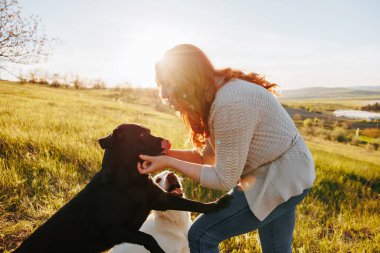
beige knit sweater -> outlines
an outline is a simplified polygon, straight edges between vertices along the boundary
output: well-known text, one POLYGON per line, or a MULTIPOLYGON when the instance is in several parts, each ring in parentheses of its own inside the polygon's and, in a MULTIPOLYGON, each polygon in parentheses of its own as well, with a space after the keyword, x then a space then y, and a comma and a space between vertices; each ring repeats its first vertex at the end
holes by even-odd
POLYGON ((310 152, 292 120, 282 106, 271 93, 261 86, 234 78, 217 91, 215 99, 211 107, 209 117, 210 136, 203 151, 203 158, 205 163, 202 167, 200 181, 201 185, 210 188, 224 190, 231 190, 241 179, 246 198, 252 211, 259 220, 263 220, 277 206, 292 197, 300 194, 306 189, 311 187, 315 179, 314 163, 310 152))

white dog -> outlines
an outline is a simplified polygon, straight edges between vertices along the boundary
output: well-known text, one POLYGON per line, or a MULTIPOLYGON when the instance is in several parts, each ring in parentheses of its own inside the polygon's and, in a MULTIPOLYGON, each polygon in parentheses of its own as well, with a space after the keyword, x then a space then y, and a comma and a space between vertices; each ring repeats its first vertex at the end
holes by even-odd
MULTIPOLYGON (((166 253, 188 253, 189 251, 187 235, 190 227, 192 223, 190 215, 190 212, 182 211, 169 210, 164 212, 160 211, 153 211, 149 216, 140 229, 140 231, 144 232, 153 236, 161 247, 166 253)), ((178 177, 173 173, 169 171, 163 171, 153 178, 158 185, 163 189, 173 194, 184 197, 182 185, 178 177)), ((144 247, 136 244, 123 243, 112 248, 109 253, 150 253, 144 247)))

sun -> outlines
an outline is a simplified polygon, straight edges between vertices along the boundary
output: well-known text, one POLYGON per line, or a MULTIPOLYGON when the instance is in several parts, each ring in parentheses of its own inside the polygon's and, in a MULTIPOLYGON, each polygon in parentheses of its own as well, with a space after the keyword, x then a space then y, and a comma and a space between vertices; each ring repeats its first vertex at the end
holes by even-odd
POLYGON ((161 59, 165 51, 166 51, 178 44, 185 43, 184 38, 177 30, 170 29, 166 27, 154 26, 150 26, 145 29, 134 33, 128 36, 128 40, 124 46, 124 51, 122 57, 124 62, 123 65, 123 71, 128 71, 128 77, 132 84, 136 81, 138 85, 147 86, 154 86, 154 64, 161 59), (145 82, 147 83, 140 83, 145 82))

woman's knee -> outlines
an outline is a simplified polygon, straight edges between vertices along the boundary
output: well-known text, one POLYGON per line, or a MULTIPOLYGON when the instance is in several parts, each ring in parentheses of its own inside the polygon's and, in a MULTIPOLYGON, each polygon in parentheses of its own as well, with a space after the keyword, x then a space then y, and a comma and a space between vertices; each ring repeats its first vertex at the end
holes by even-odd
POLYGON ((188 232, 188 236, 189 246, 192 249, 207 248, 211 248, 218 247, 219 241, 208 231, 204 229, 201 223, 196 221, 190 228, 188 232))
POLYGON ((194 222, 193 224, 190 228, 188 232, 188 239, 189 243, 195 242, 199 240, 198 238, 199 238, 201 233, 197 227, 198 226, 194 226, 195 224, 194 222))
POLYGON ((204 229, 200 229, 202 228, 201 222, 195 221, 190 228, 188 232, 188 240, 190 244, 195 244, 199 245, 200 241, 201 241, 202 237, 204 237, 206 232, 204 229))

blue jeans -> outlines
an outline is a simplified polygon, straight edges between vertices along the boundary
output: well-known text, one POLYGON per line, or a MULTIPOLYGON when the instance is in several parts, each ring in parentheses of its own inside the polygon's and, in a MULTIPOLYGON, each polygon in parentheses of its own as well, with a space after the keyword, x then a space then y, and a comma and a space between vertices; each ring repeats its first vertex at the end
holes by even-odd
POLYGON ((263 253, 287 253, 292 251, 292 240, 295 223, 295 216, 296 206, 305 196, 310 189, 305 190, 302 194, 291 198, 278 206, 262 221, 258 220, 252 212, 245 197, 244 192, 240 191, 235 187, 232 191, 232 201, 228 207, 219 211, 207 214, 199 215, 189 230, 188 236, 190 251, 192 253, 198 252, 203 253, 214 253, 219 252, 218 245, 222 241, 231 237, 249 232, 258 229, 262 249, 263 253))

